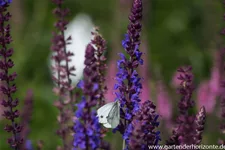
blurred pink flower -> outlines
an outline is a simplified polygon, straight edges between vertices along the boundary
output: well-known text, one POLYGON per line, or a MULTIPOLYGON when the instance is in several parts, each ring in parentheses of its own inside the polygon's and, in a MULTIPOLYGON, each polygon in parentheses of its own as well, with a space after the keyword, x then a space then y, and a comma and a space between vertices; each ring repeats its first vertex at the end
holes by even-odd
POLYGON ((214 109, 216 102, 217 97, 220 95, 220 89, 221 91, 220 84, 221 77, 220 72, 220 64, 221 62, 220 57, 220 52, 216 52, 218 53, 214 53, 214 55, 213 62, 214 62, 213 66, 211 70, 211 75, 209 80, 202 83, 200 85, 197 92, 197 98, 198 102, 197 106, 199 110, 202 106, 205 106, 206 112, 211 114, 214 109))
POLYGON ((170 98, 162 81, 159 81, 157 84, 156 92, 157 94, 157 103, 156 105, 159 113, 162 117, 163 118, 166 120, 170 120, 172 116, 172 107, 170 102, 170 98))
POLYGON ((214 65, 211 71, 211 77, 209 83, 210 91, 216 95, 218 96, 220 92, 220 81, 221 77, 220 72, 220 53, 218 52, 219 53, 215 53, 214 56, 214 65))
POLYGON ((106 92, 104 96, 105 96, 105 101, 106 103, 114 101, 115 97, 114 90, 114 86, 116 82, 114 78, 115 78, 117 70, 116 64, 117 64, 115 60, 111 60, 109 63, 108 67, 107 71, 108 70, 106 77, 106 86, 108 90, 106 92))
POLYGON ((210 91, 216 95, 219 95, 220 91, 219 93, 220 89, 220 75, 219 68, 214 67, 212 71, 211 78, 209 81, 209 83, 210 91))
POLYGON ((209 81, 205 81, 201 83, 197 91, 197 106, 199 110, 203 105, 205 108, 207 113, 212 113, 213 110, 215 106, 216 102, 216 98, 217 96, 215 92, 214 94, 211 90, 210 86, 210 82, 209 81))
POLYGON ((147 100, 151 100, 150 97, 150 89, 149 84, 147 79, 145 78, 142 83, 142 90, 140 94, 141 103, 142 103, 147 100))

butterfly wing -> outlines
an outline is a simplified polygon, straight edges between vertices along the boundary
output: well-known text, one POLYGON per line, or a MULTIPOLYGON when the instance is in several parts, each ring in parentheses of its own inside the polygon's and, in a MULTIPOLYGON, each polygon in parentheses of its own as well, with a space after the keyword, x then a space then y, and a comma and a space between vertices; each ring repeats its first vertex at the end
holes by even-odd
POLYGON ((107 119, 107 115, 108 116, 110 111, 114 105, 115 102, 111 102, 111 103, 106 104, 101 107, 97 110, 97 116, 99 120, 99 123, 102 123, 103 125, 108 123, 107 119))
POLYGON ((107 123, 104 123, 103 126, 107 128, 112 128, 111 123, 110 125, 107 121, 107 123))
POLYGON ((120 105, 119 101, 116 101, 112 107, 112 108, 109 113, 107 119, 108 122, 111 126, 111 128, 116 128, 118 125, 120 121, 120 105))

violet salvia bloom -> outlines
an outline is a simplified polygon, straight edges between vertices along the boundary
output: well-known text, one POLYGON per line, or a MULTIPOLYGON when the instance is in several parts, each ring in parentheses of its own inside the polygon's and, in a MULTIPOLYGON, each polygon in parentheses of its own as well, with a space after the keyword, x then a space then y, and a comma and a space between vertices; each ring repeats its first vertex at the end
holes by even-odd
POLYGON ((74 150, 78 149, 83 150, 91 149, 95 150, 99 148, 104 149, 109 149, 109 145, 102 140, 102 132, 100 124, 99 124, 96 112, 93 108, 97 106, 98 103, 101 98, 104 98, 104 90, 106 89, 103 82, 104 82, 103 72, 105 68, 104 64, 105 58, 103 54, 105 47, 105 42, 101 36, 97 33, 93 33, 94 37, 91 43, 87 45, 85 56, 85 63, 84 61, 85 66, 83 74, 85 78, 77 84, 83 90, 83 94, 82 99, 78 105, 77 103, 77 110, 75 114, 77 118, 74 123, 74 143, 73 141, 74 150), (100 91, 99 88, 103 88, 103 91, 100 91), (94 45, 96 48, 95 50, 94 45))
POLYGON ((72 114, 74 107, 73 105, 74 99, 72 91, 75 89, 72 85, 72 83, 71 76, 75 76, 72 72, 76 69, 75 68, 74 66, 70 66, 71 59, 70 57, 74 55, 72 52, 66 50, 66 45, 70 43, 71 37, 65 37, 65 33, 66 27, 68 23, 65 19, 69 12, 69 9, 65 8, 62 8, 62 7, 64 0, 53 0, 53 1, 57 6, 52 13, 56 15, 56 16, 58 20, 55 24, 55 27, 57 31, 53 33, 52 44, 51 49, 53 52, 52 60, 53 59, 56 65, 52 66, 54 74, 53 75, 53 79, 55 82, 56 86, 53 91, 54 91, 59 98, 55 103, 56 107, 59 109, 60 113, 58 117, 59 126, 60 126, 57 132, 57 133, 61 138, 63 142, 63 149, 68 150, 66 149, 71 149, 71 142, 69 138, 70 131, 71 127, 70 126, 70 122, 72 119, 72 114))
POLYGON ((33 93, 30 89, 29 91, 28 89, 26 97, 24 101, 24 105, 23 110, 21 114, 21 124, 23 127, 23 128, 20 134, 21 138, 26 142, 24 143, 20 146, 20 149, 26 149, 27 145, 27 142, 31 141, 29 139, 28 141, 28 136, 30 132, 30 130, 29 123, 30 123, 33 110, 33 93))
POLYGON ((195 140, 195 144, 200 144, 202 139, 202 135, 204 128, 204 127, 206 120, 206 112, 204 106, 201 108, 200 109, 200 110, 196 116, 195 121, 196 131, 195 129, 196 133, 194 139, 195 140))
POLYGON ((136 113, 139 109, 139 104, 140 100, 139 95, 141 91, 142 85, 140 82, 140 78, 136 70, 136 69, 139 65, 139 64, 143 65, 143 61, 141 57, 143 53, 139 51, 140 39, 141 26, 142 10, 142 1, 140 0, 134 0, 133 3, 130 16, 129 17, 130 23, 128 26, 127 35, 126 33, 125 38, 122 42, 122 45, 129 57, 130 58, 126 58, 124 54, 120 52, 120 55, 121 59, 117 62, 118 72, 116 76, 117 83, 115 84, 114 89, 119 91, 116 92, 116 100, 119 100, 121 105, 121 118, 125 120, 124 121, 122 125, 122 121, 117 128, 123 135, 123 137, 126 142, 126 149, 128 148, 129 142, 129 137, 131 133, 133 126, 131 122, 136 113))
POLYGON ((181 80, 181 87, 177 89, 182 96, 180 101, 178 105, 179 109, 179 113, 180 113, 177 119, 177 127, 173 130, 173 134, 167 142, 168 145, 192 144, 196 143, 195 142, 192 137, 195 135, 195 128, 193 124, 194 123, 194 119, 195 117, 188 114, 188 110, 193 107, 194 103, 194 102, 191 98, 193 90, 194 90, 192 81, 193 79, 193 75, 191 71, 193 69, 190 67, 186 67, 188 68, 182 68, 178 69, 178 71, 180 74, 181 75, 177 78, 180 80, 181 80))
POLYGON ((19 102, 17 98, 15 100, 12 95, 16 92, 17 88, 15 84, 13 82, 15 79, 17 75, 15 72, 11 74, 9 73, 10 69, 14 66, 14 64, 11 58, 9 57, 11 57, 13 53, 13 49, 8 46, 12 41, 12 38, 10 32, 11 28, 8 22, 11 17, 11 14, 7 11, 8 5, 11 1, 1 1, 0 10, 0 33, 1 31, 0 38, 0 46, 1 44, 0 53, 1 58, 0 63, 0 70, 1 70, 0 74, 0 78, 3 83, 0 88, 0 91, 4 94, 4 98, 2 99, 1 100, 1 104, 6 108, 3 114, 2 115, 12 123, 6 125, 4 129, 5 131, 10 132, 12 133, 12 137, 8 139, 8 142, 10 146, 16 150, 18 150, 20 145, 22 144, 22 139, 19 135, 22 129, 22 126, 17 123, 15 119, 19 117, 19 110, 15 109, 19 102))
POLYGON ((129 127, 131 129, 131 133, 129 139, 129 144, 128 149, 131 150, 148 150, 150 145, 158 145, 159 140, 161 140, 160 136, 160 132, 155 130, 158 125, 159 125, 158 118, 159 116, 155 111, 156 106, 151 102, 152 101, 147 100, 140 106, 140 110, 137 113, 129 127))

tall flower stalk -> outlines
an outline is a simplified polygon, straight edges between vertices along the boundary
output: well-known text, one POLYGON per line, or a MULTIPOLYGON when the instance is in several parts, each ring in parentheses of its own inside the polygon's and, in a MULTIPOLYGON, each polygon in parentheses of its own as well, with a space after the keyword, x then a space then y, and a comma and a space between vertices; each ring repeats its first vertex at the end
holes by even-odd
POLYGON ((178 88, 178 92, 182 95, 180 101, 178 105, 179 111, 179 115, 177 119, 177 127, 173 130, 173 134, 167 142, 168 145, 172 145, 189 144, 193 144, 193 142, 190 137, 193 137, 194 132, 193 134, 194 129, 193 125, 192 125, 194 121, 194 116, 189 115, 188 110, 193 107, 194 103, 195 102, 191 99, 194 88, 193 87, 193 75, 191 71, 193 69, 190 67, 186 67, 188 68, 182 68, 178 69, 178 71, 180 74, 181 75, 177 78, 181 81, 180 83, 180 87, 178 88))
POLYGON ((142 0, 134 0, 129 18, 130 22, 128 26, 127 34, 125 34, 125 38, 122 42, 122 45, 126 52, 128 56, 127 58, 123 53, 119 54, 121 58, 117 63, 118 71, 116 78, 117 82, 114 87, 115 90, 119 90, 116 93, 116 100, 119 100, 121 105, 121 116, 122 120, 117 128, 123 135, 123 139, 125 140, 125 144, 124 149, 128 149, 129 142, 129 138, 131 134, 133 126, 131 123, 137 111, 138 113, 140 100, 139 95, 141 91, 142 87, 140 82, 140 78, 136 70, 138 66, 143 64, 142 56, 142 52, 139 51, 140 41, 140 35, 142 24, 141 26, 142 10, 142 0))
POLYGON ((103 38, 97 32, 93 32, 94 38, 91 43, 87 45, 85 56, 85 63, 84 61, 85 67, 83 73, 84 79, 78 83, 78 87, 82 89, 83 93, 82 99, 78 105, 77 103, 76 119, 74 123, 74 143, 73 141, 74 150, 95 150, 100 148, 103 149, 109 149, 109 145, 102 140, 103 136, 100 124, 99 124, 96 111, 94 108, 99 104, 104 103, 103 99, 105 87, 104 83, 104 78, 103 74, 105 67, 104 63, 105 61, 104 53, 105 49, 105 42, 103 38))
POLYGON ((195 144, 200 144, 200 143, 202 139, 202 134, 203 132, 206 119, 206 114, 205 109, 206 108, 202 107, 197 115, 190 115, 189 110, 194 107, 194 102, 192 99, 192 94, 194 90, 193 81, 192 67, 188 67, 186 68, 182 68, 178 69, 179 74, 181 75, 177 78, 181 81, 180 84, 180 88, 178 88, 178 92, 182 95, 180 101, 178 105, 179 111, 179 115, 177 118, 177 127, 173 130, 173 134, 167 142, 167 145, 181 145, 188 144, 186 145, 195 144))
POLYGON ((63 4, 64 0, 53 0, 57 7, 54 9, 53 14, 55 14, 58 20, 55 24, 55 27, 57 31, 53 33, 52 45, 51 49, 53 52, 52 60, 53 59, 56 65, 52 66, 54 72, 53 76, 53 80, 55 81, 56 86, 54 89, 54 91, 59 98, 55 103, 56 107, 59 109, 60 113, 58 117, 59 126, 60 126, 58 131, 57 132, 58 135, 62 138, 63 144, 63 149, 65 150, 70 149, 71 142, 69 137, 70 129, 71 129, 70 125, 69 125, 72 119, 71 117, 74 108, 73 103, 74 102, 73 93, 74 88, 72 84, 71 76, 75 76, 76 75, 72 73, 75 69, 75 67, 70 65, 71 60, 71 56, 75 55, 74 54, 66 49, 67 44, 70 44, 71 37, 65 37, 65 33, 66 27, 68 23, 65 19, 69 12, 69 9, 65 8, 63 8, 63 4))
POLYGON ((0 1, 0 46, 1 44, 0 53, 1 58, 0 63, 0 78, 3 83, 0 88, 0 91, 4 94, 4 98, 2 99, 1 100, 1 104, 6 108, 3 114, 4 117, 10 121, 10 124, 7 124, 4 129, 6 131, 12 133, 12 137, 8 138, 8 143, 13 149, 18 150, 19 150, 19 146, 21 145, 23 140, 22 139, 19 135, 22 129, 22 126, 17 123, 15 119, 19 117, 19 111, 15 108, 18 104, 19 100, 13 98, 13 94, 17 91, 17 87, 16 86, 13 82, 15 79, 17 75, 14 71, 14 73, 10 73, 10 69, 14 66, 14 64, 11 58, 12 55, 14 50, 8 46, 12 41, 11 33, 10 32, 11 28, 9 23, 8 22, 11 17, 11 15, 8 11, 9 4, 13 1, 10 0, 0 1))
POLYGON ((107 67, 106 64, 106 57, 104 56, 106 49, 106 42, 103 38, 98 32, 98 30, 96 27, 96 32, 92 32, 92 34, 94 37, 93 41, 92 39, 92 43, 96 48, 96 53, 95 51, 96 56, 96 60, 97 68, 96 66, 97 76, 97 82, 99 86, 98 93, 97 98, 98 96, 98 105, 101 106, 104 104, 105 104, 105 100, 104 96, 107 90, 107 88, 105 84, 105 71, 107 67))

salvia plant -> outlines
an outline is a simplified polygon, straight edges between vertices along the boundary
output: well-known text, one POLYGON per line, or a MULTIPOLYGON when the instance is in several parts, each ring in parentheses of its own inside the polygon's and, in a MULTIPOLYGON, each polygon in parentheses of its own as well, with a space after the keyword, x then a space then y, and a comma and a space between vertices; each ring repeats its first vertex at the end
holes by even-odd
MULTIPOLYGON (((97 27, 92 33, 92 40, 86 45, 83 78, 75 87, 71 79, 74 74, 76 64, 71 63, 72 56, 75 55, 72 51, 67 49, 72 40, 72 36, 66 37, 65 33, 69 21, 66 19, 70 13, 69 9, 65 7, 64 0, 52 0, 55 7, 53 13, 56 18, 51 41, 51 48, 52 54, 51 58, 54 63, 51 67, 52 71, 53 89, 56 99, 53 103, 58 110, 58 116, 55 117, 58 122, 58 128, 55 132, 61 141, 61 144, 56 144, 57 150, 109 150, 113 147, 106 137, 109 133, 116 137, 119 135, 122 140, 121 150, 144 150, 153 149, 149 146, 156 146, 154 149, 158 149, 164 140, 166 145, 170 146, 177 145, 197 145, 201 144, 204 134, 206 122, 206 112, 210 112, 204 105, 198 108, 197 112, 194 111, 195 102, 193 96, 196 88, 191 66, 180 67, 176 72, 177 92, 179 97, 179 101, 176 106, 178 113, 169 138, 163 140, 163 132, 160 132, 160 125, 163 126, 160 120, 169 121, 172 117, 172 108, 166 87, 162 82, 158 82, 156 98, 159 110, 154 103, 154 98, 147 97, 149 93, 143 89, 143 82, 148 82, 148 76, 141 77, 140 66, 146 67, 147 59, 147 54, 141 51, 141 36, 142 30, 143 4, 143 0, 133 0, 129 16, 127 30, 121 43, 121 47, 123 51, 118 53, 118 60, 114 62, 113 66, 117 65, 117 73, 113 78, 115 81, 114 89, 109 91, 113 87, 107 87, 107 79, 105 76, 107 72, 112 71, 107 66, 107 44, 97 27), (114 93, 114 99, 107 100, 107 93, 114 93), (146 96, 140 96, 144 90, 146 96), (106 128, 113 128, 112 130, 106 128)), ((2 95, 0 100, 4 110, 2 115, 7 121, 3 128, 9 135, 7 142, 10 148, 16 150, 24 150, 45 149, 45 141, 40 140, 35 143, 28 137, 32 130, 30 124, 32 116, 34 112, 34 91, 28 89, 21 112, 21 114, 18 109, 19 100, 13 96, 17 89, 15 82, 17 75, 13 70, 14 63, 12 57, 14 50, 10 45, 12 42, 10 21, 11 15, 8 10, 12 3, 12 0, 0 0, 0 77, 1 81, 0 90, 2 95)), ((216 68, 212 72, 212 76, 206 88, 210 87, 210 91, 207 95, 213 94, 213 98, 219 97, 221 109, 221 119, 225 119, 225 93, 224 95, 225 82, 220 81, 224 78, 216 68), (221 87, 216 86, 220 83, 222 83, 221 87), (213 78, 219 78, 214 81, 213 78)), ((225 124, 221 121, 221 133, 225 132, 225 124)), ((225 144, 225 139, 218 138, 218 144, 225 144)), ((224 55, 224 50, 220 50, 216 55, 217 57, 224 55)), ((200 104, 204 104, 204 100, 201 100, 200 104)), ((176 149, 172 147, 163 149, 176 149)), ((216 65, 222 65, 219 61, 216 65)), ((221 33, 225 34, 224 28, 221 33)))

